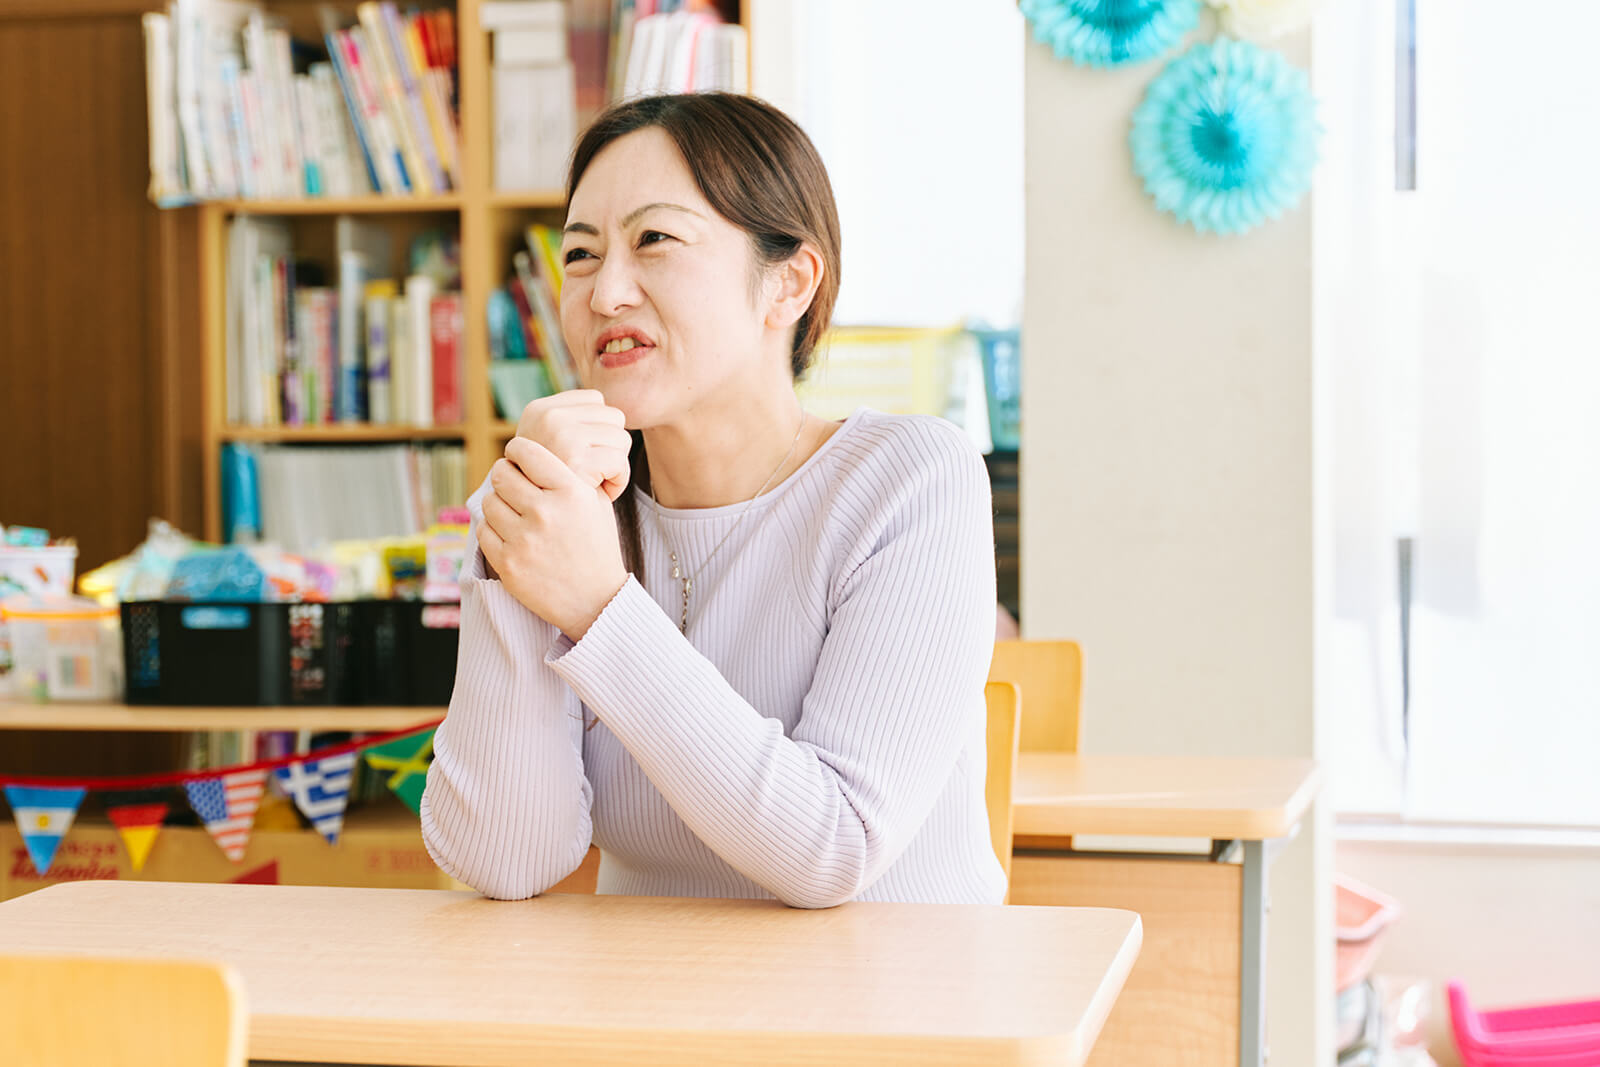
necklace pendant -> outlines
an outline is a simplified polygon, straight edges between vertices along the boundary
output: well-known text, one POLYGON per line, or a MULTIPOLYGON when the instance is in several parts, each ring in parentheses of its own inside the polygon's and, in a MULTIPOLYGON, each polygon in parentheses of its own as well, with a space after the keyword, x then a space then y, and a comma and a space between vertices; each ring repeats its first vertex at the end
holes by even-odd
POLYGON ((683 587, 686 600, 688 596, 692 591, 693 584, 692 581, 692 577, 683 579, 683 587))

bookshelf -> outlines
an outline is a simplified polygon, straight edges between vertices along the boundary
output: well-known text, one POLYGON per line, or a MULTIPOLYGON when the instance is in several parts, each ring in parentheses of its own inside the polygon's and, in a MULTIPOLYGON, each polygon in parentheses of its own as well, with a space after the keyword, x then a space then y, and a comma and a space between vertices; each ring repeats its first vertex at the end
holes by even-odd
MULTIPOLYGON (((227 441, 326 443, 460 441, 465 449, 468 485, 480 482, 514 431, 514 422, 500 419, 494 411, 489 381, 488 298, 510 271, 512 255, 529 223, 562 224, 565 197, 563 189, 509 192, 493 189, 490 37, 480 21, 481 0, 457 0, 454 6, 457 40, 459 115, 463 181, 461 190, 434 196, 377 195, 337 199, 213 201, 198 205, 199 329, 201 396, 202 535, 210 541, 222 540, 221 449, 227 441), (337 214, 356 214, 394 229, 400 235, 446 219, 458 226, 464 323, 461 349, 465 419, 454 426, 412 427, 392 425, 245 427, 227 425, 226 370, 227 224, 240 213, 286 218, 313 253, 337 214)), ((304 38, 318 39, 307 19, 311 5, 293 0, 272 4, 304 38)), ((718 0, 723 19, 750 29, 749 0, 718 0)), ((337 8, 353 12, 354 3, 340 3, 337 8)))

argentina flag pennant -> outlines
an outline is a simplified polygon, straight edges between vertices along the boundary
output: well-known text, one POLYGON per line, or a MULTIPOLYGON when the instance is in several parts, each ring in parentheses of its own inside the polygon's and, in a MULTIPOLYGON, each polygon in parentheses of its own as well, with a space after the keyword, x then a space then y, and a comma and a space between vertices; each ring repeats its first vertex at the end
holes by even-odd
POLYGON ((74 821, 76 813, 85 795, 84 788, 35 787, 7 785, 4 790, 14 818, 36 871, 42 876, 47 874, 61 841, 74 821))
POLYGON ((357 753, 349 752, 279 768, 275 772, 280 787, 291 796, 299 809, 330 844, 336 844, 341 831, 353 772, 357 759, 357 753))

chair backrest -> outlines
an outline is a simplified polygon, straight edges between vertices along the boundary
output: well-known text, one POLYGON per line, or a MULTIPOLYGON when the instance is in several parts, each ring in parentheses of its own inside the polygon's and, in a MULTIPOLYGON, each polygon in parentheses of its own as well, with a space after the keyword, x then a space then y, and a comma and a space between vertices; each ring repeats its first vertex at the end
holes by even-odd
POLYGON ((1011 867, 1013 828, 1013 783, 1022 708, 1019 690, 1010 682, 989 682, 985 689, 988 712, 987 723, 987 756, 986 797, 993 847, 1009 882, 1011 867))
POLYGON ((1080 708, 1082 681, 1082 650, 1074 641, 1017 639, 996 641, 988 680, 1010 682, 1018 686, 1023 700, 1023 715, 1019 747, 1023 751, 1076 752, 1079 744, 1080 708))
POLYGON ((0 1064, 92 1064, 101 1067, 159 1063, 169 1067, 242 1067, 246 1063, 247 1013, 242 983, 233 969, 224 964, 194 960, 0 955, 0 998, 6 1021, 0 1027, 0 1064))

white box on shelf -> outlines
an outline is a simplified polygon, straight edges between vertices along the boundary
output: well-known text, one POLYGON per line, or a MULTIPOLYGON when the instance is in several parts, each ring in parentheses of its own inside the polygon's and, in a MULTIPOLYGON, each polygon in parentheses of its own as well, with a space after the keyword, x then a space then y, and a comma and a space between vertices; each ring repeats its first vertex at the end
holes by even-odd
POLYGON ((532 67, 495 67, 493 73, 494 113, 494 187, 503 191, 554 189, 563 183, 568 156, 576 138, 576 100, 574 68, 570 62, 532 67))
POLYGON ((479 24, 484 30, 495 31, 507 29, 552 28, 564 31, 566 26, 565 0, 484 0, 479 7, 479 24))
POLYGON ((564 30, 538 28, 530 29, 519 28, 498 31, 493 34, 493 59, 496 67, 536 66, 560 63, 568 60, 568 40, 564 30))

